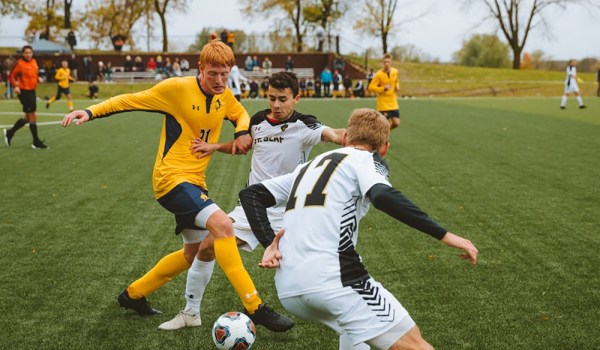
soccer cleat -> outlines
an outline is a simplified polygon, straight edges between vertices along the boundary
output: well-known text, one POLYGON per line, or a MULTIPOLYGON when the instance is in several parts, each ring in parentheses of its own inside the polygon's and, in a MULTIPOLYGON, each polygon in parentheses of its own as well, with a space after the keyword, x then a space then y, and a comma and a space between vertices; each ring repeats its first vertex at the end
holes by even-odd
POLYGON ((41 141, 36 141, 30 146, 34 149, 45 149, 50 148, 46 145, 41 141))
POLYGON ((584 105, 579 106, 580 109, 583 109, 588 108, 584 105))
POLYGON ((50 103, 48 101, 45 106, 46 106, 46 110, 47 109, 50 107, 50 103))
POLYGON ((247 310, 245 312, 256 325, 261 325, 270 330, 274 332, 284 332, 288 330, 294 326, 294 321, 287 317, 278 313, 269 307, 265 304, 260 304, 258 309, 256 310, 254 314, 250 314, 247 310))
POLYGON ((6 145, 10 147, 11 145, 11 140, 13 135, 10 132, 10 130, 4 129, 3 128, 4 140, 6 144, 6 145))
POLYGON ((140 299, 133 299, 129 297, 127 290, 124 290, 118 297, 119 306, 136 311, 139 315, 146 316, 158 314, 161 314, 162 312, 158 310, 151 307, 145 297, 143 297, 140 299))
POLYGON ((186 327, 196 327, 201 325, 201 318, 199 313, 194 315, 187 314, 182 311, 172 319, 159 325, 158 328, 162 330, 175 330, 180 329, 186 327))
POLYGON ((566 108, 563 106, 559 106, 561 107, 559 108, 564 110, 566 108))

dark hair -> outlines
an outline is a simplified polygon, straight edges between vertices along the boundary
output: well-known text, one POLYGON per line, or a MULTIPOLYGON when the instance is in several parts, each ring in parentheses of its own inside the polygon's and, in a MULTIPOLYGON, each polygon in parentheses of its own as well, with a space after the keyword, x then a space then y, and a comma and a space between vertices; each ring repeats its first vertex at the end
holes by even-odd
POLYGON ((32 46, 28 45, 26 45, 22 47, 21 52, 23 52, 27 49, 29 49, 33 51, 33 50, 32 46))
POLYGON ((273 73, 269 79, 269 86, 272 86, 274 88, 284 90, 282 89, 291 88, 294 98, 298 95, 299 91, 299 86, 298 79, 295 73, 286 71, 281 71, 279 72, 273 73))

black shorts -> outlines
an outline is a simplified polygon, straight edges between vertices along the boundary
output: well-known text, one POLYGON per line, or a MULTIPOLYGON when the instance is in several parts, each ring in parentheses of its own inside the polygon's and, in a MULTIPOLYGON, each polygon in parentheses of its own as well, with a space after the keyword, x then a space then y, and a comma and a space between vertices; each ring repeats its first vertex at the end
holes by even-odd
POLYGON ((18 96, 19 99, 23 107, 23 112, 26 113, 31 113, 36 112, 37 108, 37 104, 36 91, 34 90, 21 90, 19 95, 18 96))
POLYGON ((175 233, 179 234, 185 229, 193 229, 197 230, 206 228, 197 227, 194 222, 198 213, 208 206, 215 203, 208 196, 208 191, 199 186, 185 182, 178 185, 158 200, 161 205, 170 212, 175 215, 176 223, 175 233))
POLYGON ((400 118, 400 113, 398 109, 397 110, 393 110, 381 111, 378 112, 382 113, 387 119, 396 118, 400 118))
POLYGON ((59 100, 63 94, 66 96, 70 95, 70 89, 69 87, 65 88, 58 86, 57 88, 57 92, 54 99, 59 100))

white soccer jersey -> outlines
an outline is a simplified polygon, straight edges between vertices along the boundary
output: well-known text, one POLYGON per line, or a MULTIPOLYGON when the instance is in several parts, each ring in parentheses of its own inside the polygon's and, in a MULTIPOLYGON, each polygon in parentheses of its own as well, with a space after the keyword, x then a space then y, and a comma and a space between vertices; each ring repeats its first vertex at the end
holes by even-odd
POLYGON ((283 122, 273 122, 267 119, 267 114, 271 112, 268 109, 257 113, 251 118, 250 127, 250 132, 253 139, 253 151, 250 174, 247 186, 275 177, 292 172, 298 165, 306 162, 313 146, 321 142, 321 134, 326 127, 319 122, 314 116, 304 114, 294 111, 290 118, 283 122))
POLYGON ((574 92, 578 92, 579 90, 577 82, 577 71, 575 66, 568 66, 566 69, 565 90, 566 93, 574 92))
POLYGON ((279 297, 282 298, 348 286, 367 277, 368 274, 355 248, 358 235, 358 222, 369 210, 370 201, 366 194, 375 184, 384 184, 389 186, 387 165, 378 154, 356 149, 351 147, 347 147, 322 154, 307 164, 297 167, 293 173, 262 182, 275 198, 278 205, 287 203, 284 218, 285 233, 278 245, 283 257, 275 278, 279 297))

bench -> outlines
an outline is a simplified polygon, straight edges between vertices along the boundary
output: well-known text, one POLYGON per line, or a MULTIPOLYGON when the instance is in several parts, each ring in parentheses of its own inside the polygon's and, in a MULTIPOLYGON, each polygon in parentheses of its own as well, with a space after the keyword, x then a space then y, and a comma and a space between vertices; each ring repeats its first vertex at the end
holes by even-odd
MULTIPOLYGON (((114 67, 113 72, 111 76, 113 80, 118 81, 126 81, 131 83, 142 82, 155 81, 157 73, 154 71, 137 71, 125 72, 123 67, 114 67)), ((195 76, 199 73, 197 69, 191 69, 188 71, 182 72, 182 76, 195 76)))

